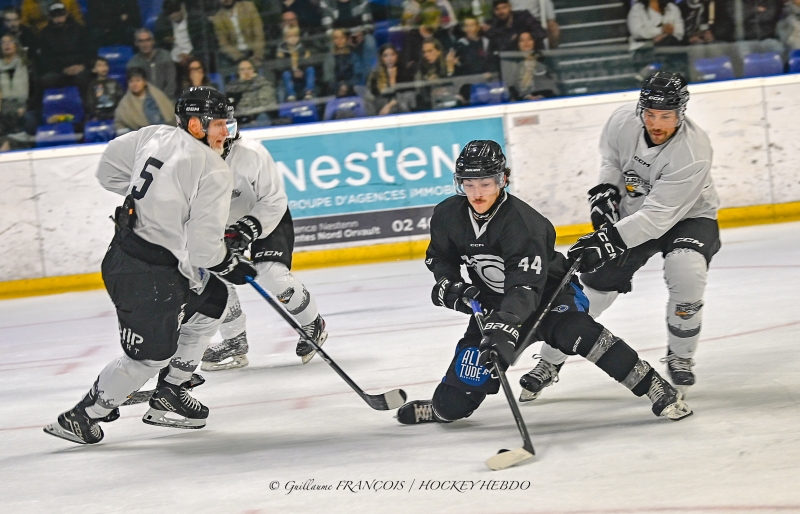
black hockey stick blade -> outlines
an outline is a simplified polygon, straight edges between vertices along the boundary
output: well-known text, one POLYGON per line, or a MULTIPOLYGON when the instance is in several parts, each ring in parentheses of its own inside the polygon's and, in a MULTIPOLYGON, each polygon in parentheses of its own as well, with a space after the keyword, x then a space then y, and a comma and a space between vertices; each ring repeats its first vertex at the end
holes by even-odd
MULTIPOLYGON (((149 389, 151 390, 137 391, 133 392, 120 406, 128 406, 143 403, 149 401, 156 389, 149 389)), ((189 382, 183 384, 190 390, 206 382, 205 380, 201 375, 193 373, 189 382)))
POLYGON ((395 410, 404 404, 407 397, 406 393, 401 389, 395 389, 379 395, 370 395, 364 392, 333 360, 329 355, 308 336, 296 320, 289 314, 272 298, 270 294, 266 291, 251 277, 246 277, 247 281, 276 311, 295 331, 303 340, 313 347, 320 356, 371 408, 378 410, 395 410))

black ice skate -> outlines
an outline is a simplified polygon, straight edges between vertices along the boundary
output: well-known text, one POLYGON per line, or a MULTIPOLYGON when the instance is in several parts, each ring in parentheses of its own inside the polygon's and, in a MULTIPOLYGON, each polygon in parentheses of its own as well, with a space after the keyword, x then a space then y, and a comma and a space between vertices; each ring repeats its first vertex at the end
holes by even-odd
POLYGON ((159 426, 188 429, 199 429, 205 426, 209 412, 208 408, 203 405, 189 394, 186 385, 177 386, 167 382, 159 384, 149 402, 150 408, 142 419, 144 423, 159 426))
POLYGON ((249 348, 245 331, 231 339, 226 339, 221 342, 206 349, 201 360, 201 369, 205 371, 213 371, 240 368, 247 366, 249 361, 246 355, 249 350, 249 348))
POLYGON ((695 384, 695 377, 691 369, 695 362, 690 358, 682 358, 676 355, 669 349, 667 356, 659 361, 667 364, 667 368, 672 382, 681 393, 685 397, 689 387, 695 384))
POLYGON ((652 410, 655 415, 665 417, 674 421, 682 419, 689 416, 693 413, 689 406, 683 401, 681 393, 672 386, 657 373, 654 372, 649 390, 646 395, 653 401, 652 410))
POLYGON ((119 412, 116 408, 112 413, 101 419, 92 419, 87 415, 84 407, 80 403, 74 408, 59 415, 56 423, 50 424, 43 428, 45 433, 70 441, 81 444, 94 444, 100 442, 105 435, 99 425, 99 421, 112 421, 117 418, 107 419, 116 411, 116 417, 119 417, 119 412))
POLYGON ((532 401, 539 397, 543 389, 557 382, 558 382, 558 374, 564 363, 555 365, 548 362, 541 358, 535 368, 530 371, 521 377, 520 384, 523 388, 519 398, 519 402, 523 403, 532 401))
MULTIPOLYGON (((319 314, 314 321, 302 327, 304 332, 315 342, 317 346, 322 346, 326 340, 328 335, 326 329, 326 323, 319 314)), ((296 355, 301 357, 303 365, 308 363, 317 352, 309 343, 302 339, 297 342, 296 355)))
POLYGON ((432 400, 415 400, 407 403, 400 407, 397 412, 397 419, 402 424, 411 424, 445 422, 436 416, 432 404, 432 400))

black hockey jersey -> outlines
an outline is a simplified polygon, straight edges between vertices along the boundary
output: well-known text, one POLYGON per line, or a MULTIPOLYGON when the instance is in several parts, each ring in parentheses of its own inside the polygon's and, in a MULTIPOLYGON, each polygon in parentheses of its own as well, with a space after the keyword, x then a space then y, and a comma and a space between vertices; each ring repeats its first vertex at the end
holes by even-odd
POLYGON ((480 291, 479 299, 485 308, 509 312, 524 320, 534 313, 544 296, 549 297, 569 269, 567 258, 554 249, 556 233, 550 221, 520 199, 506 192, 498 198, 499 205, 491 218, 481 226, 473 217, 466 196, 456 196, 446 199, 435 207, 430 225, 431 239, 426 256, 426 263, 437 281, 444 276, 453 281, 461 280, 461 265, 466 265, 470 280, 480 291))

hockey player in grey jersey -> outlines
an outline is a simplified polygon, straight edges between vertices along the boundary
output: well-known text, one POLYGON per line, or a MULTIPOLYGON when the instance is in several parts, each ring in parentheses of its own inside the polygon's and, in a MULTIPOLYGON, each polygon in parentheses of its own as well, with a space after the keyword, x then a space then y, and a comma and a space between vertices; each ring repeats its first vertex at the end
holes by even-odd
POLYGON ((98 443, 105 436, 98 422, 111 422, 119 417, 118 405, 168 365, 168 369, 160 377, 143 420, 147 424, 180 428, 203 428, 209 409, 189 395, 186 385, 217 328, 227 300, 227 290, 217 276, 235 283, 245 283, 245 277, 254 277, 257 271, 226 248, 223 237, 229 210, 233 178, 221 157, 224 141, 236 127, 225 96, 209 88, 191 88, 180 97, 175 109, 179 127, 150 126, 120 137, 107 144, 96 173, 99 181, 108 190, 127 197, 115 215, 116 231, 102 264, 103 279, 117 312, 120 339, 125 355, 112 361, 103 369, 87 395, 72 409, 61 414, 56 422, 44 428, 46 433, 82 444, 98 443))
MULTIPOLYGON (((568 252, 571 258, 583 255, 581 280, 590 303, 590 314, 596 318, 622 293, 630 292, 632 275, 659 251, 664 256, 664 277, 669 293, 667 308, 668 349, 665 359, 672 382, 683 392, 696 381, 692 371, 702 323, 703 294, 706 285, 708 264, 720 247, 717 213, 719 202, 711 176, 712 148, 706 133, 685 115, 689 94, 684 76, 676 73, 657 72, 644 83, 637 105, 623 106, 614 112, 604 128, 600 143, 602 159, 599 184, 589 191, 592 223, 596 231, 581 238, 568 252)), ((538 365, 520 380, 523 390, 520 401, 532 401, 548 386, 555 382, 566 355, 558 350, 545 346, 538 365)))
MULTIPOLYGON (((272 292, 303 327, 304 331, 321 347, 327 337, 324 319, 319 315, 315 300, 306 288, 290 271, 294 241, 294 231, 286 193, 273 158, 261 143, 239 135, 226 143, 225 160, 233 173, 234 183, 225 241, 236 251, 250 250, 250 256, 258 272, 257 280, 262 287, 272 292)), ((234 287, 228 283, 228 303, 220 330, 223 341, 207 349, 203 356, 201 368, 207 371, 241 368, 248 365, 247 353, 249 349, 246 331, 246 317, 242 310, 234 287)), ((300 339, 295 351, 305 365, 316 353, 309 344, 300 339)))

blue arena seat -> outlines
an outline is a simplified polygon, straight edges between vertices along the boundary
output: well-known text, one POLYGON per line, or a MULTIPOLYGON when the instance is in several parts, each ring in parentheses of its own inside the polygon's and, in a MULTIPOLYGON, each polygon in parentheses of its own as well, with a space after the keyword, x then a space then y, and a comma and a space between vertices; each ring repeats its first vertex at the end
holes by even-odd
POLYGON ((328 120, 344 118, 357 118, 366 116, 366 112, 363 99, 357 95, 351 97, 335 98, 326 104, 324 116, 323 120, 328 120))
POLYGON ((470 104, 474 106, 481 105, 497 105, 508 101, 508 90, 501 81, 488 83, 473 84, 471 87, 470 98, 470 104))
POLYGON ((746 55, 743 60, 744 73, 744 77, 754 77, 778 75, 783 73, 784 67, 780 53, 776 52, 768 52, 764 53, 755 53, 746 55))
POLYGON ((163 0, 138 0, 141 16, 143 26, 151 30, 154 30, 155 23, 162 9, 163 0))
POLYGON ((208 73, 207 75, 209 80, 212 84, 215 87, 221 92, 225 91, 224 85, 224 81, 219 73, 208 73))
POLYGON ((43 96, 42 111, 42 117, 45 123, 53 116, 62 115, 73 115, 72 122, 79 122, 83 120, 84 114, 81 97, 77 87, 70 87, 51 89, 46 89, 43 96))
POLYGON ((116 137, 116 131, 113 120, 103 120, 101 121, 97 121, 87 122, 84 127, 84 143, 100 143, 110 141, 116 137))
POLYGON ((105 58, 109 63, 110 73, 115 74, 125 74, 128 61, 133 57, 134 53, 132 46, 107 46, 98 49, 98 55, 105 58))
POLYGON ((290 102, 279 104, 279 116, 285 118, 290 118, 292 124, 303 123, 307 123, 319 121, 319 116, 316 105, 313 101, 300 101, 296 102, 290 102))
POLYGON ((72 123, 59 123, 57 124, 43 125, 38 127, 35 138, 35 146, 39 148, 73 144, 77 142, 72 123))
POLYGON ((800 49, 792 51, 789 56, 788 71, 790 73, 795 73, 800 72, 800 49))
POLYGON ((700 76, 703 81, 713 81, 735 79, 732 63, 729 56, 721 56, 713 58, 703 58, 697 59, 693 62, 693 66, 700 76))

